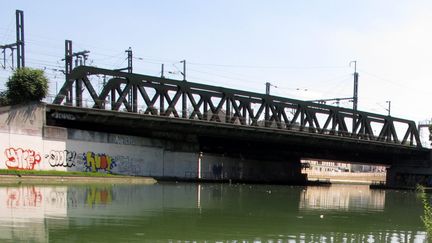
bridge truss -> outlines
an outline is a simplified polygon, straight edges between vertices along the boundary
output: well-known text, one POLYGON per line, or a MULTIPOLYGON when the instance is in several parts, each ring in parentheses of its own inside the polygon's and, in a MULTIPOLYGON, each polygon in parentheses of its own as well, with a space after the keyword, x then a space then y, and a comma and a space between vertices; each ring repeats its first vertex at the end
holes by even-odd
POLYGON ((138 113, 143 115, 196 120, 207 122, 230 124, 234 126, 250 126, 276 130, 280 129, 319 134, 326 136, 334 136, 413 147, 421 147, 421 143, 415 122, 409 120, 376 114, 292 99, 196 83, 136 74, 85 66, 79 66, 69 74, 66 81, 53 101, 53 104, 138 113), (106 81, 100 91, 95 90, 94 81, 103 77, 106 81))

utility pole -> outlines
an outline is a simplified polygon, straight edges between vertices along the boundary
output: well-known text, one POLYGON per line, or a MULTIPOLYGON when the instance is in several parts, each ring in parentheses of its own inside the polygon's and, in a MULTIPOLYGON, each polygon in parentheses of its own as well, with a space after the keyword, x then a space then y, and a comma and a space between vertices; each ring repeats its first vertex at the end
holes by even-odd
POLYGON ((25 54, 24 43, 25 45, 24 38, 24 14, 22 10, 16 10, 16 42, 11 44, 1 45, 0 44, 0 49, 2 50, 4 57, 4 61, 3 68, 6 68, 6 50, 8 49, 11 51, 12 55, 12 69, 14 69, 13 58, 14 50, 16 49, 17 56, 16 61, 17 59, 17 68, 21 68, 25 67, 25 54))
POLYGON ((353 100, 353 110, 357 111, 358 107, 358 78, 359 76, 356 70, 356 65, 357 61, 351 61, 350 64, 351 67, 351 63, 354 63, 354 83, 353 100))

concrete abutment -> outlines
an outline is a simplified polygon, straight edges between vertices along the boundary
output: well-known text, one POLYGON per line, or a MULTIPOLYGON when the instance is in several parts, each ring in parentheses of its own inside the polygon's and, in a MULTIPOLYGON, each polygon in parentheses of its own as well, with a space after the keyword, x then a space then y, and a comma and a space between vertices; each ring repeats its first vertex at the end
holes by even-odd
POLYGON ((409 188, 411 189, 416 188, 417 185, 422 185, 428 187, 432 187, 432 160, 417 162, 415 166, 411 165, 400 165, 396 164, 391 166, 387 169, 386 178, 386 186, 390 188, 409 188))
MULTIPOLYGON (((41 103, 0 108, 0 169, 37 170, 47 170, 99 172, 139 176, 149 176, 161 179, 225 181, 267 183, 304 184, 306 179, 301 173, 300 158, 294 156, 277 160, 268 160, 244 158, 215 153, 201 153, 198 139, 180 140, 176 139, 136 136, 128 134, 113 133, 50 125, 46 124, 46 105, 41 103)), ((74 122, 74 115, 54 113, 57 119, 65 119, 74 122)))

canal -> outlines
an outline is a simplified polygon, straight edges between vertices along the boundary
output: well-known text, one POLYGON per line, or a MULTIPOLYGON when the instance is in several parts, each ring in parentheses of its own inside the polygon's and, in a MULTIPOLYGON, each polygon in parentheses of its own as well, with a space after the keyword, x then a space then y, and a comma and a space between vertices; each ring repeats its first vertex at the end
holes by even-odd
POLYGON ((420 217, 422 213, 422 205, 415 192, 387 190, 371 190, 365 185, 338 185, 315 187, 296 187, 276 185, 200 184, 186 183, 160 183, 153 185, 21 185, 0 186, 0 242, 426 242, 424 229, 420 217))

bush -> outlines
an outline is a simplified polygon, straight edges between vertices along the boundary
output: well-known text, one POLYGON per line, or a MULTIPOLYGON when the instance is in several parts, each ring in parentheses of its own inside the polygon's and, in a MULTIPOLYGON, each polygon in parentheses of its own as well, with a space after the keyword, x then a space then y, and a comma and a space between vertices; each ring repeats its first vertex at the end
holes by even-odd
POLYGON ((417 190, 419 194, 419 196, 423 204, 423 209, 424 213, 422 217, 421 215, 421 218, 423 222, 429 239, 431 239, 432 235, 432 207, 429 200, 430 200, 430 197, 427 196, 424 187, 420 185, 417 185, 417 190))
POLYGON ((25 103, 33 101, 40 101, 45 98, 48 92, 48 80, 45 76, 43 70, 40 70, 28 68, 21 68, 16 70, 13 74, 8 80, 6 84, 7 88, 6 95, 6 102, 10 105, 25 103))
POLYGON ((6 91, 2 91, 1 93, 0 91, 0 106, 4 106, 9 104, 9 102, 7 98, 7 93, 6 91))

